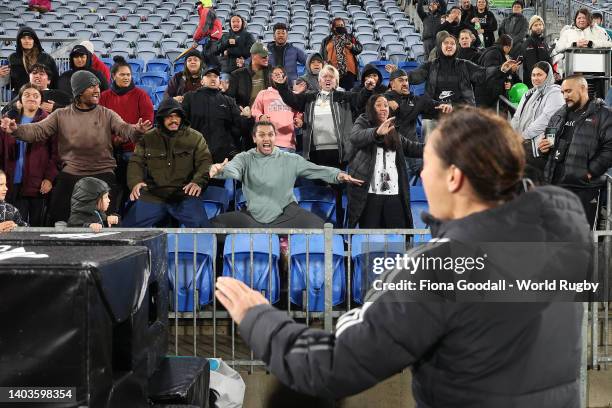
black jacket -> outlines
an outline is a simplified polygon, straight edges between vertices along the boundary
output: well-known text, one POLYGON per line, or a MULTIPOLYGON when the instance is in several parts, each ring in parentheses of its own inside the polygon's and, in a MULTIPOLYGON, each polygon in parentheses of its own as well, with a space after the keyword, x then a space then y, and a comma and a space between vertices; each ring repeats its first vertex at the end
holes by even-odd
POLYGON ((517 54, 524 57, 523 64, 523 82, 530 88, 534 87, 531 81, 531 72, 534 66, 537 62, 544 61, 552 65, 551 50, 546 41, 543 35, 537 36, 532 33, 526 38, 517 54))
POLYGON ((507 34, 511 36, 513 40, 513 47, 510 54, 514 57, 524 41, 528 31, 528 22, 525 16, 521 13, 513 13, 503 20, 498 31, 499 37, 503 34, 507 34))
MULTIPOLYGON (((238 105, 242 107, 250 106, 250 102, 252 86, 252 79, 254 72, 249 64, 248 66, 233 71, 230 76, 229 86, 226 92, 227 95, 233 97, 238 105)), ((267 89, 271 84, 269 79, 272 68, 268 66, 264 70, 264 89, 267 89)))
MULTIPOLYGON (((500 95, 504 94, 504 79, 503 75, 498 77, 476 85, 474 89, 476 104, 480 106, 492 108, 496 106, 497 101, 500 95)), ((505 55, 500 45, 495 45, 484 50, 481 55, 479 62, 479 65, 486 67, 498 67, 506 61, 505 55)))
POLYGON ((27 26, 23 26, 19 30, 16 38, 17 42, 16 51, 10 55, 8 59, 10 70, 10 85, 13 95, 16 96, 22 86, 29 81, 29 74, 26 70, 23 64, 23 52, 20 39, 23 37, 24 32, 28 32, 32 33, 34 41, 34 47, 38 48, 39 54, 37 62, 46 66, 51 72, 49 78, 51 82, 49 86, 50 88, 55 89, 58 85, 58 69, 55 60, 43 50, 41 43, 34 30, 27 26))
POLYGON ((83 45, 75 45, 72 50, 69 57, 70 61, 69 61, 71 69, 65 72, 60 76, 58 84, 58 89, 70 95, 72 95, 71 79, 73 74, 79 70, 87 70, 94 74, 98 79, 100 83, 100 90, 101 92, 109 89, 109 84, 104 74, 92 68, 92 55, 83 45), (76 52, 87 55, 87 61, 84 67, 78 68, 74 65, 73 56, 76 52))
POLYGON ((475 105, 474 93, 472 84, 483 83, 495 79, 504 75, 499 66, 486 68, 465 60, 459 59, 455 56, 449 57, 443 55, 439 46, 437 50, 441 56, 432 61, 427 62, 409 73, 409 82, 415 85, 426 81, 426 92, 433 100, 449 102, 453 104, 464 104, 475 105), (448 98, 444 98, 436 92, 438 84, 441 80, 448 81, 453 84, 459 91, 448 98))
POLYGON ((471 31, 474 34, 475 38, 473 45, 480 46, 481 44, 478 33, 474 28, 471 23, 466 23, 462 22, 458 23, 451 23, 447 21, 440 25, 437 32, 446 31, 457 39, 458 39, 462 30, 467 29, 471 31))
MULTIPOLYGON (((494 14, 486 8, 484 12, 480 13, 476 8, 471 18, 477 17, 480 21, 480 25, 484 32, 483 34, 484 40, 484 47, 490 47, 494 45, 495 39, 495 33, 498 28, 498 23, 496 19, 494 14)), ((473 25, 470 19, 467 23, 473 25)))
MULTIPOLYGON (((366 64, 363 69, 360 76, 360 83, 353 87, 352 92, 360 92, 365 86, 365 81, 367 77, 372 74, 376 74, 378 78, 376 85, 371 94, 380 94, 384 93, 388 88, 383 85, 383 77, 375 66, 371 64, 366 64)), ((352 107, 353 119, 356 119, 360 115, 365 112, 365 106, 368 100, 363 100, 361 106, 356 106, 352 107)))
MULTIPOLYGON (((338 149, 341 162, 346 162, 351 155, 348 138, 353 125, 352 110, 365 105, 372 92, 364 88, 358 92, 348 92, 335 90, 331 92, 331 103, 335 132, 338 143, 338 149)), ((277 88, 284 102, 289 106, 299 112, 304 112, 304 123, 302 127, 303 135, 303 150, 302 154, 305 159, 309 160, 313 141, 314 106, 320 91, 310 91, 300 94, 294 94, 285 83, 277 88)))
POLYGON ((231 28, 228 32, 223 34, 217 49, 218 54, 223 55, 226 50, 227 52, 227 57, 225 60, 225 64, 223 68, 224 72, 231 72, 237 69, 236 59, 241 57, 247 60, 250 56, 250 48, 255 42, 253 35, 246 30, 246 22, 243 17, 239 16, 243 21, 241 30, 234 32, 231 28), (234 45, 229 43, 230 38, 236 40, 234 45))
POLYGON ((391 89, 384 93, 384 95, 388 101, 395 101, 398 105, 398 109, 394 111, 390 110, 390 116, 396 116, 395 128, 399 130, 400 134, 412 141, 417 141, 416 126, 418 115, 425 113, 429 114, 433 114, 435 105, 434 101, 427 94, 420 96, 416 96, 413 94, 403 95, 391 89))
POLYGON ((569 146, 560 138, 567 116, 567 107, 565 106, 555 113, 551 119, 548 127, 556 128, 555 146, 550 152, 545 169, 545 180, 550 183, 557 171, 561 172, 559 180, 557 184, 565 187, 578 188, 599 188, 605 184, 601 177, 612 165, 612 112, 601 99, 589 100, 585 112, 575 121, 573 137, 569 146), (592 178, 590 183, 587 178, 587 173, 591 174, 592 178))
MULTIPOLYGON (((354 228, 362 214, 367 201, 367 197, 375 165, 377 147, 381 140, 376 135, 377 125, 369 121, 364 113, 357 118, 351 131, 349 140, 351 147, 352 156, 349 161, 349 174, 353 177, 364 181, 363 186, 347 185, 348 203, 348 228, 354 228)), ((423 144, 409 139, 399 133, 402 149, 396 150, 395 162, 398 174, 398 188, 408 228, 412 228, 413 222, 410 209, 407 205, 410 201, 408 175, 406 166, 405 157, 422 157, 423 151, 423 144)))
POLYGON ((477 10, 476 6, 472 5, 471 4, 469 10, 465 10, 461 7, 460 6, 461 12, 461 23, 464 23, 468 25, 471 24, 471 20, 474 16, 474 15, 477 11, 477 10))
POLYGON ((203 135, 213 158, 213 163, 220 163, 226 158, 230 159, 241 150, 241 135, 242 117, 234 99, 214 89, 204 87, 186 94, 182 104, 186 115, 192 127, 203 135))
POLYGON ((422 40, 434 39, 437 32, 441 24, 441 16, 446 13, 447 5, 444 0, 440 0, 438 9, 433 13, 424 10, 424 5, 429 4, 429 0, 419 0, 417 3, 417 12, 422 22, 423 27, 422 32, 422 40))
POLYGON ((467 60, 472 62, 476 64, 480 61, 481 52, 480 51, 476 46, 471 46, 467 48, 462 48, 460 47, 457 54, 457 58, 467 60))
MULTIPOLYGON (((581 352, 581 326, 583 305, 570 302, 485 303, 442 301, 410 301, 411 293, 390 290, 371 293, 363 307, 352 310, 339 319, 334 333, 308 327, 291 319, 285 312, 268 305, 258 305, 248 310, 239 327, 242 338, 280 381, 299 392, 331 398, 340 398, 360 392, 410 366, 413 374, 413 393, 417 407, 502 407, 579 408, 579 372, 581 352)), ((432 237, 449 238, 450 242, 435 242, 408 252, 415 257, 450 256, 450 245, 456 242, 575 242, 588 246, 590 238, 581 204, 576 196, 559 188, 548 186, 538 188, 496 208, 479 212, 461 219, 433 225, 432 237)), ((550 257, 549 279, 576 278, 576 263, 589 263, 589 251, 576 250, 550 257)), ((515 270, 525 279, 543 279, 543 274, 528 256, 515 259, 523 268, 515 270)), ((410 279, 410 273, 405 270, 381 274, 382 281, 410 279)), ((431 271, 416 270, 415 275, 430 279, 431 271)), ((452 279, 463 279, 465 274, 457 278, 452 270, 445 275, 452 279)), ((489 256, 501 256, 499 251, 489 256)))
POLYGON ((110 189, 107 183, 99 179, 92 177, 86 177, 76 182, 71 199, 71 207, 70 216, 68 222, 68 227, 88 227, 93 223, 98 223, 104 226, 107 217, 105 213, 98 210, 97 207, 98 200, 106 193, 110 193, 110 189))

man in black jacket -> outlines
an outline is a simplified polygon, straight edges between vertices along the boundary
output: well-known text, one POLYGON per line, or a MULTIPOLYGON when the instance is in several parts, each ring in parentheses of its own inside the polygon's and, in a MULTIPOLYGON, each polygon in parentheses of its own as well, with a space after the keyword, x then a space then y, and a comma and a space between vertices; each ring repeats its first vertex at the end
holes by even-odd
POLYGON ((251 63, 249 66, 235 70, 230 76, 229 87, 226 94, 234 98, 237 104, 242 108, 250 107, 255 99, 259 91, 266 89, 270 86, 270 77, 271 69, 268 64, 269 50, 262 42, 255 42, 250 49, 251 63))
MULTIPOLYGON (((505 94, 504 86, 506 81, 511 82, 508 77, 513 77, 509 71, 509 75, 505 77, 501 77, 481 83, 476 84, 474 91, 477 106, 495 108, 500 95, 505 94)), ((505 62, 513 44, 512 39, 509 35, 504 34, 497 39, 495 45, 484 50, 481 55, 478 64, 484 67, 499 66, 505 62)))
POLYGON ((512 3, 512 14, 505 18, 502 22, 498 31, 499 37, 503 34, 507 34, 511 36, 513 40, 513 48, 510 54, 514 57, 518 56, 516 53, 520 48, 527 34, 529 24, 526 18, 523 14, 522 15, 524 6, 523 1, 517 0, 512 3))
POLYGON ((537 62, 544 61, 552 65, 551 50, 546 41, 544 35, 545 27, 543 19, 539 16, 533 15, 529 21, 529 35, 524 42, 517 53, 518 56, 523 56, 523 82, 530 88, 534 87, 531 81, 531 72, 534 66, 537 62))
POLYGON ((417 12, 422 22, 423 27, 422 32, 422 38, 425 50, 425 55, 429 55, 430 51, 435 48, 435 36, 441 24, 441 16, 446 13, 447 6, 445 0, 430 0, 428 6, 429 10, 427 13, 424 9, 424 6, 429 0, 418 0, 417 7, 417 12))
POLYGON ((253 35, 246 30, 246 22, 242 16, 235 14, 230 17, 230 30, 222 36, 217 52, 223 55, 224 64, 223 71, 228 73, 232 72, 238 68, 237 59, 243 64, 245 59, 250 56, 250 48, 255 42, 253 35))
POLYGON ((553 115, 548 126, 555 131, 554 139, 543 138, 537 147, 548 156, 544 177, 547 182, 567 189, 578 195, 585 209, 589 225, 593 226, 596 219, 600 191, 605 184, 602 176, 612 165, 612 112, 601 99, 590 99, 588 93, 588 84, 583 76, 569 76, 562 82, 562 90, 566 105, 553 115))
POLYGON ((460 8, 454 5, 450 10, 446 18, 446 21, 438 27, 438 32, 446 31, 454 37, 458 39, 462 30, 467 29, 473 33, 475 37, 474 45, 478 47, 482 44, 479 39, 478 33, 471 24, 465 23, 462 20, 462 12, 460 8))
POLYGON ((183 107, 187 120, 191 123, 191 127, 201 133, 204 137, 215 163, 222 162, 226 158, 232 159, 241 149, 241 126, 243 119, 234 99, 222 93, 219 89, 220 70, 215 67, 210 67, 204 71, 203 87, 195 91, 189 92, 184 96, 183 107))
POLYGON ((460 9, 461 13, 461 22, 467 24, 469 24, 472 19, 477 11, 476 7, 475 6, 471 4, 471 0, 461 0, 461 5, 460 9))

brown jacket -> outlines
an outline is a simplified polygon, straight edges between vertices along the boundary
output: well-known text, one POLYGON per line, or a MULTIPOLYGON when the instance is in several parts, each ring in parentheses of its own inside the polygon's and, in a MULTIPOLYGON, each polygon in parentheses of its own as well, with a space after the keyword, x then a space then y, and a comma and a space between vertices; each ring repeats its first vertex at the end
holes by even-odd
POLYGON ((87 175, 112 172, 116 166, 116 162, 113 156, 112 135, 116 134, 134 140, 140 136, 131 125, 126 123, 113 111, 99 105, 89 111, 81 111, 73 104, 67 107, 56 110, 45 119, 39 122, 20 126, 12 135, 29 143, 44 141, 57 134, 58 150, 63 172, 74 175, 87 175))

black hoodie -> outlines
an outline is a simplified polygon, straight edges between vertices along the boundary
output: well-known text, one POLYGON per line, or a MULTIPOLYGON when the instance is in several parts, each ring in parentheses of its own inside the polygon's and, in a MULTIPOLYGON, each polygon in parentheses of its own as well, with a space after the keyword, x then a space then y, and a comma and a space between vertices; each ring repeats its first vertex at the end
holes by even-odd
MULTIPOLYGON (((360 84, 355 86, 352 90, 352 92, 360 92, 365 86, 365 81, 368 76, 372 74, 376 74, 378 78, 376 85, 371 94, 383 94, 387 89, 387 87, 383 85, 383 77, 380 72, 375 66, 371 64, 367 64, 363 69, 361 75, 360 84)), ((367 99, 360 101, 364 104, 359 104, 351 107, 352 112, 354 121, 361 114, 365 113, 365 108, 367 103, 367 99)))
POLYGON ((104 225, 107 217, 105 213, 98 210, 97 207, 98 199, 102 197, 105 193, 110 193, 110 189, 107 183, 94 177, 84 177, 75 184, 71 199, 71 210, 68 222, 68 227, 89 227, 90 224, 97 223, 104 225))
POLYGON ((23 63, 23 51, 20 39, 27 33, 34 39, 34 45, 39 51, 37 62, 46 66, 51 72, 50 79, 51 81, 50 88, 55 89, 58 84, 58 69, 55 60, 48 54, 44 50, 38 37, 33 29, 24 25, 19 30, 16 38, 17 42, 16 51, 9 56, 10 78, 10 86, 14 97, 18 94, 19 90, 25 83, 29 82, 29 73, 27 72, 23 63))
POLYGON ((92 55, 83 45, 75 45, 69 55, 70 69, 62 74, 59 79, 58 86, 59 89, 71 95, 72 95, 71 78, 73 74, 79 70, 87 70, 94 74, 100 82, 100 92, 107 90, 109 86, 107 79, 102 73, 92 68, 92 55), (84 67, 78 69, 74 64, 73 57, 78 54, 86 55, 87 61, 84 67))

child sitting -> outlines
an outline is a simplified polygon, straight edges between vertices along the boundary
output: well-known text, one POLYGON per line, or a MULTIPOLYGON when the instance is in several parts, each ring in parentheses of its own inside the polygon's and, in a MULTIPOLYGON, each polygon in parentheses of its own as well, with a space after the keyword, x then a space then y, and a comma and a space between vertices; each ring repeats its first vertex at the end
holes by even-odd
POLYGON ((6 174, 0 170, 0 232, 7 232, 11 231, 18 226, 29 226, 26 222, 22 220, 21 216, 17 208, 5 201, 6 196, 8 191, 6 174))
POLYGON ((110 201, 109 195, 110 189, 107 183, 99 179, 92 177, 85 177, 77 182, 74 188, 71 199, 71 211, 68 223, 68 227, 89 227, 95 232, 100 232, 106 222, 109 227, 114 224, 118 224, 119 221, 117 216, 107 216, 105 212, 107 211, 110 201))

